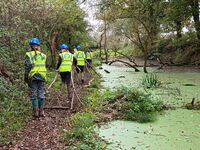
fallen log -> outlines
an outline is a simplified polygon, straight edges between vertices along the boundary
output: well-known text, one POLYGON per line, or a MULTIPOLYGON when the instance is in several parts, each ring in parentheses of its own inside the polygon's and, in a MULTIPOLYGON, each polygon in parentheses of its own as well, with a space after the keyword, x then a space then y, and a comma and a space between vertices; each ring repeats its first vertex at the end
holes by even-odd
POLYGON ((120 52, 117 51, 115 52, 122 56, 126 58, 137 67, 139 67, 137 63, 136 63, 134 58, 132 57, 130 57, 120 52))
POLYGON ((107 73, 109 73, 111 72, 105 69, 103 70, 107 73))
POLYGON ((69 109, 69 107, 57 106, 45 106, 44 109, 58 109, 65 110, 69 109))
POLYGON ((120 62, 125 64, 129 66, 130 67, 135 69, 135 72, 139 72, 141 70, 137 69, 137 67, 125 61, 117 59, 116 59, 111 61, 107 64, 110 65, 111 65, 116 62, 120 62))

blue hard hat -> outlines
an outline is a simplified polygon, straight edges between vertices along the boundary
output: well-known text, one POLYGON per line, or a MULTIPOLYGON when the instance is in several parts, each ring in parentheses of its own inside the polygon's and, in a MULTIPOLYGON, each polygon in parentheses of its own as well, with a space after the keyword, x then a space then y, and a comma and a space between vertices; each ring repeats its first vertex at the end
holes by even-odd
POLYGON ((82 48, 80 47, 82 46, 78 45, 75 47, 79 50, 82 48))
POLYGON ((69 49, 69 47, 65 44, 61 44, 59 47, 59 49, 69 49))
POLYGON ((32 38, 29 43, 30 46, 40 46, 40 43, 39 39, 35 38, 32 38))

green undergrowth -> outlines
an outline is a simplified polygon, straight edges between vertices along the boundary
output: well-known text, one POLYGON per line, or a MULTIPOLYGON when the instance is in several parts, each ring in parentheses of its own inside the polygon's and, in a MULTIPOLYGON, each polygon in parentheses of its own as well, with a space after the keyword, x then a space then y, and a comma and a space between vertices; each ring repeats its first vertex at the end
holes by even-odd
MULTIPOLYGON (((0 66, 0 72, 3 72, 4 74, 0 76, 0 145, 5 145, 10 144, 15 142, 16 138, 16 133, 24 126, 26 122, 30 117, 31 112, 30 107, 30 102, 26 93, 27 89, 27 87, 24 83, 23 78, 23 72, 21 71, 23 67, 23 63, 20 58, 16 58, 19 60, 14 62, 15 58, 16 57, 13 57, 10 52, 6 50, 5 55, 9 56, 9 59, 5 60, 4 61, 4 57, 0 58, 0 62, 2 62, 0 66)), ((22 55, 16 52, 15 51, 15 56, 20 56, 22 55)))
POLYGON ((100 60, 99 50, 97 50, 94 52, 94 56, 92 61, 94 62, 92 62, 94 67, 96 67, 102 65, 101 58, 100 60))
MULTIPOLYGON (((47 79, 46 84, 49 85, 52 83, 57 73, 58 72, 54 71, 50 70, 51 71, 48 71, 47 75, 47 79)), ((51 88, 57 91, 60 91, 61 85, 60 76, 59 73, 55 82, 52 86, 51 88)))
POLYGON ((159 80, 158 76, 154 73, 149 73, 144 76, 146 77, 143 77, 142 84, 144 87, 145 88, 156 88, 160 86, 161 82, 159 80))
POLYGON ((69 120, 70 130, 65 131, 65 129, 63 132, 62 141, 66 143, 67 143, 67 149, 72 150, 102 150, 106 148, 106 144, 98 135, 95 131, 95 122, 96 116, 91 112, 84 112, 80 113, 77 113, 69 120))
POLYGON ((95 114, 95 111, 90 108, 95 107, 99 107, 100 103, 99 102, 99 105, 97 101, 93 102, 91 101, 95 99, 87 99, 88 95, 91 95, 99 91, 100 85, 100 77, 94 72, 92 73, 93 79, 90 85, 84 92, 86 92, 83 102, 84 103, 82 112, 79 112, 72 116, 67 122, 68 126, 69 126, 69 130, 63 130, 61 135, 61 141, 66 144, 68 150, 101 150, 106 149, 107 145, 107 143, 99 137, 99 136, 95 131, 95 123, 97 118, 95 114), (94 106, 89 106, 91 105, 96 105, 94 106))
POLYGON ((94 112, 97 112, 105 114, 108 113, 117 112, 114 117, 114 118, 111 119, 121 119, 140 122, 142 123, 155 121, 156 119, 157 112, 161 111, 163 107, 163 102, 153 97, 150 93, 146 93, 137 89, 129 88, 121 88, 119 89, 114 91, 110 90, 98 91, 93 91, 85 100, 86 105, 88 109, 94 112))
POLYGON ((102 64, 100 60, 98 59, 93 59, 93 66, 96 66, 94 67, 99 66, 102 64))
POLYGON ((126 120, 128 120, 140 122, 142 123, 155 121, 157 112, 161 111, 163 107, 163 102, 153 97, 153 95, 149 93, 144 93, 146 92, 135 89, 129 89, 123 88, 125 89, 120 89, 119 92, 120 93, 124 95, 123 100, 125 102, 117 104, 119 109, 119 116, 126 120), (119 107, 120 105, 121 107, 121 108, 119 107))
POLYGON ((6 145, 14 142, 14 139, 17 131, 22 128, 24 124, 29 117, 31 112, 30 109, 30 104, 29 102, 24 95, 26 94, 18 88, 19 87, 14 86, 6 81, 2 79, 1 80, 0 89, 1 93, 0 95, 1 99, 0 104, 0 136, 0 145, 6 145))

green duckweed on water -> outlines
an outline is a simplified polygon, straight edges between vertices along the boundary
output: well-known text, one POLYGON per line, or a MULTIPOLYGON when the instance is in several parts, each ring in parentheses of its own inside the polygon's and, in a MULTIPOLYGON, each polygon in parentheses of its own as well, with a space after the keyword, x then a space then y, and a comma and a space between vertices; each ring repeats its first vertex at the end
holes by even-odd
POLYGON ((114 121, 108 124, 101 127, 99 131, 100 136, 112 143, 108 149, 117 150, 119 149, 128 150, 132 149, 143 150, 191 150, 189 149, 195 150, 199 150, 200 138, 200 112, 198 111, 185 110, 181 109, 176 109, 178 110, 166 111, 165 114, 160 116, 156 122, 152 123, 147 123, 143 124, 134 122, 126 121, 114 121))
MULTIPOLYGON (((161 88, 156 88, 152 90, 149 90, 149 92, 152 92, 157 96, 161 97, 163 101, 167 104, 171 104, 180 106, 181 105, 191 102, 194 97, 196 100, 200 100, 200 91, 199 93, 200 85, 200 73, 192 73, 186 72, 188 73, 178 72, 158 72, 156 73, 161 83, 161 88), (194 86, 187 86, 185 85, 190 85, 188 84, 196 85, 194 86)), ((102 85, 106 88, 114 89, 118 88, 122 86, 131 87, 142 88, 142 81, 145 75, 143 72, 135 72, 132 68, 103 65, 103 68, 110 71, 109 75, 106 71, 105 73, 104 70, 97 70, 101 73, 103 82, 102 81, 102 85)), ((157 71, 155 69, 149 68, 149 72, 157 71)))
MULTIPOLYGON (((158 116, 158 119, 154 122, 142 124, 141 123, 125 121, 114 121, 100 127, 99 132, 100 136, 112 143, 108 149, 126 149, 157 150, 155 149, 164 150, 180 150, 188 150, 190 149, 195 150, 199 150, 200 138, 200 111, 191 110, 183 109, 178 109, 174 110, 170 110, 166 111, 158 116)), ((161 83, 160 87, 152 89, 144 89, 146 92, 150 92, 156 97, 161 100, 167 105, 171 105, 175 107, 180 107, 186 104, 191 102, 193 98, 196 100, 200 100, 200 74, 195 72, 165 72, 159 71, 158 73, 155 69, 149 68, 149 72, 155 72, 159 79, 161 83)), ((102 67, 111 73, 107 73, 102 70, 97 70, 101 73, 103 82, 102 81, 103 88, 115 89, 123 86, 128 87, 133 87, 143 89, 142 81, 145 75, 143 72, 135 72, 132 68, 103 65, 102 67)))

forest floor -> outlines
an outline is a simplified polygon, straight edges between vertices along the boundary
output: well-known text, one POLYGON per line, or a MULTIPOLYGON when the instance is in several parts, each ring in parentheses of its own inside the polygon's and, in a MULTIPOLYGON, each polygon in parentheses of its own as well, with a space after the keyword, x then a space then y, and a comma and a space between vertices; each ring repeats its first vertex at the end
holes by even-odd
MULTIPOLYGON (((58 106, 67 107, 70 109, 46 109, 45 112, 45 117, 43 118, 35 118, 37 119, 32 118, 29 120, 21 131, 17 133, 17 140, 15 144, 11 144, 7 146, 1 147, 0 148, 0 149, 19 150, 17 149, 24 150, 35 149, 39 150, 44 149, 63 149, 64 145, 63 144, 60 140, 60 132, 65 127, 66 130, 66 122, 70 117, 73 113, 78 112, 82 110, 82 107, 76 96, 74 98, 74 107, 72 111, 70 108, 70 100, 68 100, 67 95, 63 93, 60 96, 60 92, 57 91, 53 89, 51 89, 49 93, 51 94, 47 95, 45 107, 51 107, 58 106)), ((87 74, 85 77, 85 81, 83 85, 79 84, 75 84, 75 89, 76 87, 77 95, 81 98, 81 100, 84 95, 84 94, 85 93, 81 92, 84 87, 83 86, 88 84, 90 79, 90 75, 87 74)))

